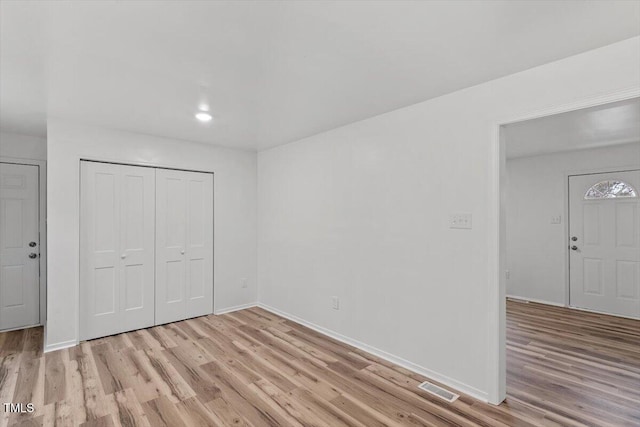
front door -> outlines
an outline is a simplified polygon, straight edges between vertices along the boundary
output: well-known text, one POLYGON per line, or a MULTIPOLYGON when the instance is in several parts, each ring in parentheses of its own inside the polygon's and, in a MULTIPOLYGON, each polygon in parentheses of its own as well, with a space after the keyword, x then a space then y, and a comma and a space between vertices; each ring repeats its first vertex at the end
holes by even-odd
POLYGON ((39 214, 39 167, 34 165, 0 163, 0 331, 35 325, 39 323, 39 214))
POLYGON ((640 170, 569 176, 569 202, 570 302, 570 306, 611 314, 636 318, 640 318, 640 193, 640 170))

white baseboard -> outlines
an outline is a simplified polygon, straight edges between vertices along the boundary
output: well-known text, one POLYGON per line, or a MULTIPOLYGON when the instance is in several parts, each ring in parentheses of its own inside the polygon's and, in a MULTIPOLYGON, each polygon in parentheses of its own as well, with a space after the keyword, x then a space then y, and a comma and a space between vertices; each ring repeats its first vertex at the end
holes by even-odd
POLYGON ((75 340, 68 340, 70 341, 66 341, 47 345, 44 348, 44 353, 46 353, 54 351, 72 347, 76 346, 79 343, 75 340))
POLYGON ((564 304, 538 299, 532 298, 519 296, 515 295, 506 295, 506 298, 525 302, 530 302, 537 303, 554 306, 561 307, 568 307, 564 304))
POLYGON ((243 304, 235 306, 219 309, 214 311, 214 315, 219 315, 250 308, 258 306, 258 303, 254 302, 251 303, 243 304))
POLYGON ((350 338, 328 329, 314 324, 298 317, 262 303, 258 303, 257 306, 268 311, 314 330, 320 333, 374 355, 392 363, 441 383, 455 390, 466 394, 484 402, 488 402, 488 393, 441 374, 421 366, 397 356, 376 348, 364 343, 350 338))
MULTIPOLYGON (((47 345, 45 345, 44 350, 45 353, 72 347, 79 343, 75 340, 66 341, 47 345)), ((257 306, 256 302, 220 309, 215 311, 214 314, 218 315, 228 313, 253 307, 257 306)))
POLYGON ((600 311, 584 308, 578 307, 568 306, 569 309, 585 312, 589 313, 596 314, 611 316, 617 317, 634 320, 640 320, 640 317, 636 317, 624 315, 616 314, 600 311))
POLYGON ((0 333, 11 332, 19 330, 28 329, 42 326, 44 326, 40 323, 37 324, 25 326, 22 326, 14 328, 4 329, 0 330, 0 333))
POLYGON ((539 299, 524 297, 513 295, 507 295, 506 298, 522 302, 530 302, 548 305, 567 308, 574 310, 597 314, 601 314, 605 315, 618 317, 635 320, 639 320, 639 317, 628 316, 600 311, 595 310, 586 308, 576 307, 572 306, 548 301, 539 299))

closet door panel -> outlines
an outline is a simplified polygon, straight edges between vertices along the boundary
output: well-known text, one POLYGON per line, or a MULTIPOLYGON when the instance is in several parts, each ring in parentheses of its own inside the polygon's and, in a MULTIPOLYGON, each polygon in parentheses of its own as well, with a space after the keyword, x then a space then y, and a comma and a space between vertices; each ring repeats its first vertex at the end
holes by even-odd
POLYGON ((144 328, 154 324, 155 307, 155 255, 155 169, 150 168, 127 166, 121 166, 122 174, 122 191, 120 240, 122 267, 121 277, 122 289, 120 301, 124 318, 125 330, 144 328))
POLYGON ((85 340, 150 326, 154 324, 155 224, 155 173, 154 169, 85 161, 81 163, 81 189, 80 328, 80 339, 85 340))
POLYGON ((82 162, 81 169, 81 249, 80 296, 81 300, 80 311, 81 318, 80 327, 80 339, 86 339, 114 334, 120 330, 119 308, 120 290, 119 242, 120 182, 119 166, 89 162, 82 162))
POLYGON ((186 232, 186 180, 183 172, 171 170, 160 169, 156 170, 156 219, 157 223, 156 236, 156 324, 161 324, 183 319, 186 310, 185 297, 185 275, 186 271, 185 262, 186 232))
POLYGON ((211 174, 159 169, 156 176, 157 181, 156 212, 157 222, 156 251, 157 255, 156 292, 156 324, 160 324, 213 313, 213 178, 211 174))
POLYGON ((188 173, 187 178, 187 248, 186 252, 187 262, 186 290, 187 294, 187 317, 194 317, 213 313, 213 175, 203 173, 188 173))

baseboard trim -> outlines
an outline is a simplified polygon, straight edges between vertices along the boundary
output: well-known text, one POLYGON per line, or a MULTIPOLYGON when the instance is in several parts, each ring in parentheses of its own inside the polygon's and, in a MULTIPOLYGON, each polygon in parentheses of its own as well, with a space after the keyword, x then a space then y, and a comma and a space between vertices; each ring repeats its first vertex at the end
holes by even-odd
POLYGON ((569 309, 593 314, 610 316, 628 319, 633 320, 640 320, 640 317, 636 317, 624 315, 609 313, 585 308, 570 306, 568 306, 569 309))
MULTIPOLYGON (((75 340, 66 341, 47 345, 46 345, 44 349, 44 353, 46 353, 54 351, 72 347, 79 343, 75 340)), ((257 303, 253 302, 254 303, 249 303, 221 309, 215 311, 214 314, 217 315, 228 313, 245 309, 257 306, 257 303)))
POLYGON ((39 323, 37 324, 29 325, 6 329, 2 329, 1 328, 0 333, 10 332, 20 330, 29 329, 31 328, 43 326, 43 324, 39 323))
POLYGON ((488 403, 488 393, 414 363, 397 356, 364 343, 353 339, 326 328, 317 325, 263 303, 258 302, 257 306, 272 313, 314 330, 315 331, 374 355, 416 373, 443 384, 455 390, 468 395, 483 402, 488 403))
POLYGON ((258 306, 258 302, 253 302, 251 303, 243 304, 216 310, 214 312, 215 315, 220 315, 250 308, 258 306))
POLYGON ((50 352, 59 350, 76 346, 79 343, 75 340, 71 340, 67 341, 51 344, 46 345, 44 349, 44 353, 48 353, 50 352))
POLYGON ((519 301, 536 303, 548 305, 560 307, 567 307, 565 304, 557 303, 539 299, 525 297, 514 295, 506 295, 506 298, 519 301))

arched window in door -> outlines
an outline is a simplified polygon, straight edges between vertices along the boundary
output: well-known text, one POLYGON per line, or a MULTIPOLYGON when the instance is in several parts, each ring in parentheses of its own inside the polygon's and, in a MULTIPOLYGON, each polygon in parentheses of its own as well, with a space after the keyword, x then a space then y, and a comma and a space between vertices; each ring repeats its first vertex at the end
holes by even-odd
POLYGON ((637 191, 629 184, 623 181, 617 180, 605 180, 597 183, 590 187, 586 192, 584 196, 584 200, 615 198, 633 198, 638 197, 637 191))

